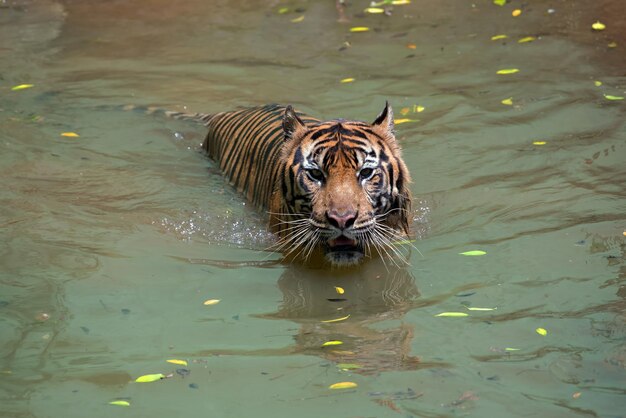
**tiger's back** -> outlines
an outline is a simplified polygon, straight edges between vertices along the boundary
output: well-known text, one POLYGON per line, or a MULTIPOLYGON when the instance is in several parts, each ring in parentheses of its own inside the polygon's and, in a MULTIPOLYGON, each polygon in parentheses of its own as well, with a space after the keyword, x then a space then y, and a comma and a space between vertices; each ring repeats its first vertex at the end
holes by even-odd
MULTIPOLYGON (((286 107, 275 104, 261 106, 214 114, 206 123, 208 130, 206 138, 202 146, 212 160, 218 162, 221 170, 232 185, 259 209, 268 210, 270 206, 270 202, 280 170, 281 149, 285 139, 285 134, 283 128, 283 118, 286 107)), ((302 119, 308 122, 319 122, 315 119, 299 114, 302 119)))

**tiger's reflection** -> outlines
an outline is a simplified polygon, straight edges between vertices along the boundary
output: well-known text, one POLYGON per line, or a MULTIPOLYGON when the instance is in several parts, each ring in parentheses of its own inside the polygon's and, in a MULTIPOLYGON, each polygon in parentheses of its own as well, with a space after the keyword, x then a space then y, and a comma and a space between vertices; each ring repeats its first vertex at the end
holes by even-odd
POLYGON ((413 325, 402 323, 404 316, 414 305, 414 300, 420 296, 413 277, 407 269, 387 266, 381 262, 372 261, 356 269, 327 270, 300 266, 290 266, 277 281, 283 296, 283 301, 277 312, 262 317, 287 319, 301 325, 295 339, 297 353, 317 355, 336 363, 350 363, 356 373, 370 374, 391 370, 411 370, 431 366, 420 362, 419 358, 410 354, 414 330, 413 325), (322 346, 327 341, 342 341, 341 345, 322 346), (340 321, 327 322, 346 317, 340 321))

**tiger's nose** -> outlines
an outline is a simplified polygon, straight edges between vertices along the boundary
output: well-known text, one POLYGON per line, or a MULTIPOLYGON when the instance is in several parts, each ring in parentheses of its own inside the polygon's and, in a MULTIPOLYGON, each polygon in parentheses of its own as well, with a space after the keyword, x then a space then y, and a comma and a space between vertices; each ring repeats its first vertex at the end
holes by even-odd
POLYGON ((326 216, 330 224, 342 230, 351 227, 354 223, 357 217, 357 212, 352 210, 348 210, 340 212, 334 209, 326 212, 326 216))

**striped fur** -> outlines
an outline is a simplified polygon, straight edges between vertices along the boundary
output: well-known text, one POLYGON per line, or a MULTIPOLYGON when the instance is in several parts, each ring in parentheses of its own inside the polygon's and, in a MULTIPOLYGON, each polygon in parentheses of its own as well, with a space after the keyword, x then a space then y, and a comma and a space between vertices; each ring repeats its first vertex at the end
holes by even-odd
POLYGON ((378 254, 388 259, 398 253, 392 242, 405 238, 408 233, 410 208, 409 173, 402 159, 393 131, 393 112, 388 104, 373 124, 340 119, 323 122, 294 111, 290 106, 266 105, 207 116, 197 115, 206 125, 209 131, 202 146, 210 158, 219 163, 221 170, 232 185, 257 207, 270 213, 270 227, 281 238, 277 247, 291 258, 303 260, 321 258, 336 266, 346 266, 359 263, 364 257, 378 254))

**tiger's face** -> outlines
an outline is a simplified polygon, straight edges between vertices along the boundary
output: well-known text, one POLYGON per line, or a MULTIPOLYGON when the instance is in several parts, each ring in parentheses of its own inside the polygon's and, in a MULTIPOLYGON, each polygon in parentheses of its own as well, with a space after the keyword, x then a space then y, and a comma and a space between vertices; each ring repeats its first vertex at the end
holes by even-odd
POLYGON ((283 169, 278 192, 283 204, 275 226, 287 251, 296 257, 306 259, 315 253, 320 254, 333 266, 348 266, 357 264, 367 257, 377 254, 384 258, 389 257, 397 251, 393 246, 393 242, 404 238, 408 232, 410 205, 410 194, 407 186, 410 181, 408 170, 402 159, 393 131, 393 113, 388 103, 383 111, 372 124, 356 121, 334 120, 307 126, 290 107, 286 108, 283 124, 286 140, 283 150, 283 159, 288 162, 283 169))

